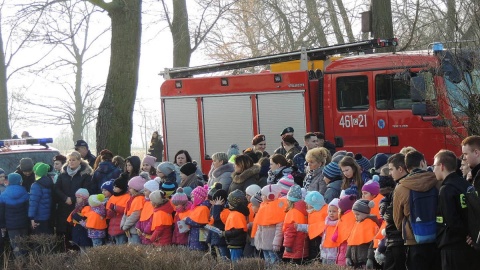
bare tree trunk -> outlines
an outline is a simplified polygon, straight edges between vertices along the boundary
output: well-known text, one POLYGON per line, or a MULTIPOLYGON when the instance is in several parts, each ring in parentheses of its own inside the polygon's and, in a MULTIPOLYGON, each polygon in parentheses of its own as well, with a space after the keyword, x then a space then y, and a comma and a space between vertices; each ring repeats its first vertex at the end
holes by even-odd
POLYGON ((5 56, 3 42, 1 24, 0 26, 0 139, 6 139, 11 137, 11 132, 9 124, 8 111, 8 101, 7 80, 5 60, 5 56))
MULTIPOLYGON (((132 118, 138 82, 138 77, 141 41, 141 22, 142 0, 131 0, 127 1, 119 0, 115 0, 107 4, 101 0, 99 6, 107 10, 111 20, 112 29, 110 66, 104 96, 100 105, 96 127, 97 153, 104 149, 109 149, 114 153, 125 157, 130 155, 131 140, 133 127, 132 118)), ((93 3, 98 5, 99 1, 89 0, 93 3)))
POLYGON ((337 41, 338 44, 343 44, 345 43, 342 31, 339 25, 337 17, 337 13, 334 5, 333 0, 327 0, 328 11, 329 13, 331 22, 337 41))
POLYGON ((447 41, 454 41, 456 40, 457 26, 457 20, 456 15, 457 17, 455 2, 455 0, 448 0, 447 3, 447 11, 446 16, 447 24, 447 28, 445 33, 447 41))
POLYGON ((78 139, 83 139, 84 117, 84 105, 82 95, 82 86, 83 66, 83 62, 81 59, 77 59, 75 85, 74 93, 75 99, 75 109, 74 118, 71 123, 71 127, 73 132, 73 141, 80 140, 78 139))
MULTIPOLYGON (((373 37, 376 38, 392 38, 393 36, 392 11, 391 13, 391 0, 372 0, 371 5, 372 14, 372 18, 373 22, 372 21, 373 37)), ((394 47, 385 48, 376 50, 378 52, 384 52, 393 51, 394 47)))
POLYGON ((355 40, 353 33, 351 24, 342 0, 336 0, 339 11, 342 18, 345 30, 347 34, 348 40, 348 42, 354 42, 355 40))
POLYGON ((320 46, 328 46, 328 42, 325 34, 323 25, 322 25, 318 11, 317 5, 315 0, 305 0, 306 7, 307 11, 307 13, 310 23, 314 25, 316 35, 320 46))
POLYGON ((171 25, 171 30, 173 41, 173 67, 189 67, 190 60, 192 51, 191 48, 189 28, 188 21, 188 13, 186 5, 186 0, 173 0, 173 17, 171 25))

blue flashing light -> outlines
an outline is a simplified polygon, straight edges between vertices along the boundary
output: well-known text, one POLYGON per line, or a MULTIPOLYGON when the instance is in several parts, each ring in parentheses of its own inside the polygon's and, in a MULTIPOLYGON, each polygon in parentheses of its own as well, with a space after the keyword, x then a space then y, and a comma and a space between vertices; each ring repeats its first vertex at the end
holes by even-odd
POLYGON ((15 145, 30 145, 34 144, 45 145, 48 143, 53 143, 53 139, 51 138, 29 138, 27 139, 16 139, 0 140, 0 147, 7 147, 15 145))
POLYGON ((443 51, 444 47, 443 49, 443 44, 439 42, 435 42, 434 44, 433 42, 433 48, 432 48, 434 53, 440 52, 443 51))

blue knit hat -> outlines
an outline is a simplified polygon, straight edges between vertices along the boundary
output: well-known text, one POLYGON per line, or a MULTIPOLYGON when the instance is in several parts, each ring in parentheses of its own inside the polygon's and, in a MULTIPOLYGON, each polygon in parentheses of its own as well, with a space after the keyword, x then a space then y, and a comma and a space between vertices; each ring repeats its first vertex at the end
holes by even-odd
POLYGON ((22 178, 20 174, 16 173, 10 173, 8 176, 8 185, 21 185, 22 181, 22 178))
POLYGON ((382 167, 387 164, 388 159, 388 155, 387 155, 383 153, 379 153, 375 156, 374 161, 374 166, 376 170, 380 169, 382 167))
POLYGON ((329 162, 331 163, 327 164, 323 170, 323 175, 329 179, 332 180, 338 178, 342 176, 342 173, 338 164, 334 162, 329 162))
POLYGON ((305 198, 305 202, 309 205, 313 207, 316 211, 318 211, 325 205, 325 201, 323 196, 317 191, 309 191, 306 196, 305 198))
POLYGON ((101 186, 102 191, 104 189, 108 191, 112 194, 113 194, 114 183, 114 179, 112 179, 112 180, 104 182, 101 186))
POLYGON ((362 154, 358 153, 355 156, 355 160, 356 162, 362 169, 367 171, 372 167, 368 159, 363 156, 362 154))

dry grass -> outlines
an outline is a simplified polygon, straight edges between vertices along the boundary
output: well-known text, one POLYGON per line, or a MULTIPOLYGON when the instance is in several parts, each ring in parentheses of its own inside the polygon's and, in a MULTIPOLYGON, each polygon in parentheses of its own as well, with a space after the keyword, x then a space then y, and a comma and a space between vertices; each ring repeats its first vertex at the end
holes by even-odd
MULTIPOLYGON (((243 259, 234 264, 229 262, 217 261, 212 257, 203 252, 191 251, 184 247, 173 246, 165 247, 141 246, 130 246, 126 245, 118 246, 104 246, 93 248, 89 248, 83 252, 62 252, 57 246, 59 239, 52 236, 42 236, 45 238, 39 238, 36 236, 25 238, 22 242, 24 246, 28 248, 29 253, 22 258, 18 258, 14 260, 10 260, 4 265, 4 269, 61 270, 65 269, 82 270, 114 270, 131 269, 154 270, 170 269, 179 270, 203 270, 207 269, 216 270, 226 269, 257 270, 265 269, 265 264, 263 259, 253 258, 243 259), (35 240, 42 241, 34 243, 35 240)), ((308 270, 313 269, 339 270, 347 268, 336 266, 329 266, 318 263, 301 266, 286 263, 282 263, 272 268, 285 270, 302 269, 308 270)))

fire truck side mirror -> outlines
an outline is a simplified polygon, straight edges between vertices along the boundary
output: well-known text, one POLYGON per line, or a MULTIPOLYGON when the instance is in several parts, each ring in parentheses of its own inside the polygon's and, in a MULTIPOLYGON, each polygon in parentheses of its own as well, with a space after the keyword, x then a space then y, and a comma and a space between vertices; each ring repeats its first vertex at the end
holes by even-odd
POLYGON ((419 103, 417 104, 412 104, 412 114, 415 115, 420 115, 422 116, 427 114, 427 107, 425 103, 419 103))
POLYGON ((413 102, 421 102, 425 101, 426 93, 426 82, 424 77, 422 76, 416 76, 410 78, 410 90, 411 98, 413 102))

